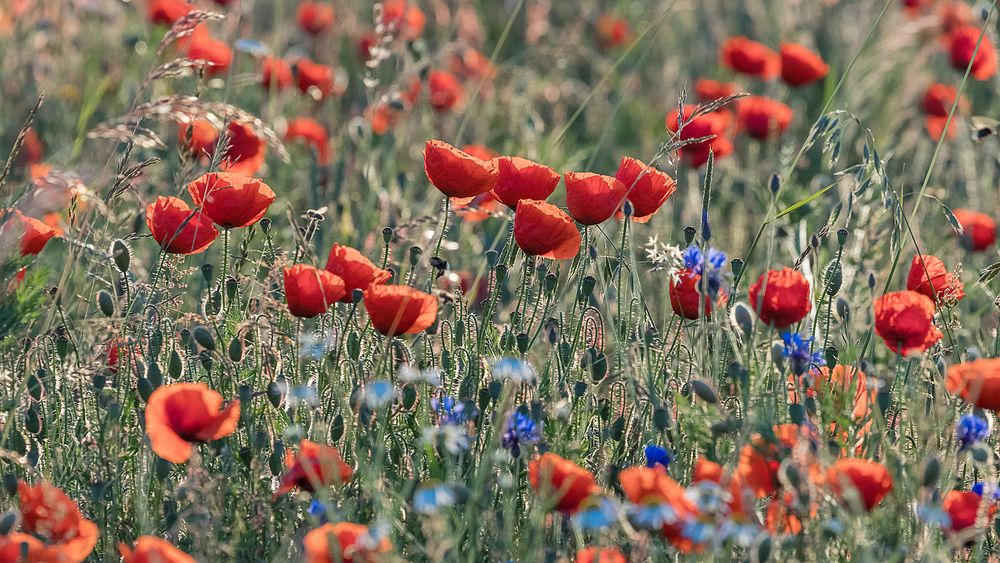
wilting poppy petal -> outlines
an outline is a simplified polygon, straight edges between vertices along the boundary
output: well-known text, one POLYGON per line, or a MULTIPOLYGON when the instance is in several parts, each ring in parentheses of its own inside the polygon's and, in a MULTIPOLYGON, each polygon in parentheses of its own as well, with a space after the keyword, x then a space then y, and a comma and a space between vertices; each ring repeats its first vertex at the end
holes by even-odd
POLYGON ((571 218, 556 206, 538 200, 521 200, 518 204, 514 220, 514 238, 518 245, 526 254, 561 260, 571 259, 577 255, 581 244, 581 236, 571 218))
POLYGON ((165 252, 179 254, 197 254, 207 249, 219 234, 209 217, 199 211, 194 211, 183 201, 174 197, 159 197, 156 201, 148 205, 146 209, 147 225, 153 237, 165 252))
POLYGON ((222 410, 223 397, 203 383, 175 383, 157 388, 149 397, 145 417, 146 432, 150 439, 153 451, 160 457, 172 463, 184 463, 192 456, 194 442, 207 442, 221 439, 234 433, 240 414, 240 402, 235 400, 222 410))
POLYGON ((364 304, 375 329, 383 335, 393 336, 418 333, 430 327, 437 320, 438 302, 436 297, 407 286, 397 285, 372 285, 365 291, 364 304))

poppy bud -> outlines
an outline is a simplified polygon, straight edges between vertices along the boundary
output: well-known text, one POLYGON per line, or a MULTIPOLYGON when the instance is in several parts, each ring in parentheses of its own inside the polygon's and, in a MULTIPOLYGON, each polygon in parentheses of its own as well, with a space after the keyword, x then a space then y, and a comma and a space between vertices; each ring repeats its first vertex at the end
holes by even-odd
POLYGON ((195 341, 204 348, 208 350, 214 351, 216 347, 214 339, 210 331, 205 326, 196 326, 192 334, 195 341))
POLYGON ((697 396, 703 400, 711 404, 714 404, 718 402, 718 395, 714 388, 708 383, 699 379, 693 379, 689 382, 692 389, 697 396))
POLYGON ((116 239, 112 244, 111 253, 115 264, 120 273, 124 273, 128 271, 130 262, 130 250, 127 244, 120 239, 116 239))
POLYGON ((100 310, 107 317, 113 317, 115 307, 113 298, 111 294, 104 290, 99 290, 97 294, 97 299, 100 310))
POLYGON ((686 226, 683 230, 684 234, 685 244, 689 246, 691 245, 697 232, 694 226, 686 226))
POLYGON ((653 413, 653 419, 654 427, 661 431, 665 431, 670 425, 670 415, 667 409, 661 407, 655 409, 653 413))
POLYGON ((940 476, 941 470, 941 463, 939 459, 936 455, 932 454, 925 460, 921 475, 921 486, 925 488, 931 487, 935 487, 940 476))
POLYGON ((331 442, 337 442, 342 438, 345 428, 343 415, 337 414, 330 423, 329 436, 331 442))
POLYGON ((772 194, 776 195, 780 189, 781 185, 781 178, 776 174, 771 174, 769 181, 769 187, 772 194))
POLYGON ((849 232, 846 228, 840 228, 837 232, 837 238, 839 246, 842 247, 845 245, 849 232))

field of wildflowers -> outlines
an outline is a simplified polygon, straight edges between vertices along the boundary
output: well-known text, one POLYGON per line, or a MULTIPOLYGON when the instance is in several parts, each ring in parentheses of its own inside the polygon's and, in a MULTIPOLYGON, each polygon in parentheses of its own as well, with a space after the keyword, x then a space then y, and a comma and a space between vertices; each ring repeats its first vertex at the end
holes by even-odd
POLYGON ((997 1, 935 0, 501 0, 0 0, 0 563, 286 561, 326 562, 973 561, 1000 561, 1000 460, 993 429, 1000 406, 1000 261, 996 239, 1000 183, 997 1))

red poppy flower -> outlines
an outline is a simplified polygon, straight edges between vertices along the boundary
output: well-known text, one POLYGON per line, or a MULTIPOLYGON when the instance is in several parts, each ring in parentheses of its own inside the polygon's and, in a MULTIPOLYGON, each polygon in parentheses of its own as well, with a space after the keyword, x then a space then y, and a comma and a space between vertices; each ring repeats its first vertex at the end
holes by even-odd
POLYGON ((865 418, 871 411, 871 405, 874 395, 868 390, 866 373, 855 367, 837 364, 832 371, 826 365, 815 369, 813 387, 808 393, 820 397, 832 396, 832 404, 838 413, 847 410, 854 421, 859 421, 865 418))
POLYGON ((21 211, 12 209, 0 209, 0 238, 7 239, 8 237, 19 240, 18 245, 20 249, 21 256, 38 255, 50 239, 58 234, 57 230, 50 227, 38 219, 25 215, 21 211))
POLYGON ((353 474, 352 468, 344 462, 337 448, 323 444, 319 444, 306 440, 301 440, 298 453, 286 452, 286 462, 287 470, 277 490, 274 494, 275 499, 297 487, 303 491, 312 492, 319 488, 334 485, 339 485, 349 482, 353 474))
POLYGON ((178 123, 178 145, 191 155, 201 157, 208 157, 213 154, 219 135, 219 131, 209 122, 202 120, 194 120, 189 123, 178 123))
POLYGON ((978 80, 986 80, 997 73, 997 54, 993 46, 988 33, 983 38, 973 62, 973 58, 981 33, 980 27, 973 25, 964 25, 950 31, 946 38, 949 51, 951 64, 957 69, 964 72, 971 62, 971 75, 978 80))
POLYGON ((118 550, 125 563, 195 563, 195 559, 189 555, 178 549, 168 542, 153 536, 140 536, 136 541, 135 546, 131 547, 123 543, 118 543, 118 550))
POLYGON ((777 491, 779 486, 778 475, 781 460, 798 444, 800 438, 806 430, 794 424, 783 424, 772 427, 773 440, 767 439, 760 435, 754 435, 751 444, 744 445, 740 451, 734 478, 739 480, 740 487, 749 491, 757 498, 769 497, 777 491))
POLYGON ((618 478, 626 497, 631 503, 639 505, 657 505, 666 504, 672 509, 676 517, 676 521, 663 525, 662 534, 682 551, 691 551, 694 547, 694 543, 682 534, 683 524, 697 516, 698 512, 697 506, 686 495, 685 489, 668 476, 664 470, 645 467, 631 467, 620 471, 618 478))
POLYGON ((737 118, 740 130, 753 138, 762 140, 783 134, 790 124, 793 117, 793 112, 786 104, 761 96, 752 96, 738 100, 737 105, 737 118))
MULTIPOLYGON (((945 494, 942 504, 942 508, 948 515, 950 519, 948 530, 953 533, 961 532, 976 525, 979 518, 980 509, 984 500, 982 496, 972 491, 965 491, 951 490, 945 494)), ((984 512, 987 518, 987 522, 992 521, 997 509, 995 503, 991 502, 984 512)))
POLYGON ((170 26, 178 20, 188 14, 194 7, 185 0, 149 0, 147 7, 147 17, 150 22, 154 24, 170 26))
POLYGON ((575 563, 628 563, 627 558, 618 549, 610 548, 588 547, 577 552, 575 558, 575 563))
POLYGON ((185 463, 193 454, 193 443, 214 441, 227 437, 235 431, 240 415, 240 400, 233 400, 226 408, 222 409, 223 397, 203 383, 175 383, 157 388, 149 397, 145 417, 146 432, 150 440, 153 451, 160 457, 172 463, 185 463))
MULTIPOLYGON (((731 141, 725 136, 731 125, 731 113, 723 111, 719 111, 702 114, 691 121, 690 117, 698 107, 693 105, 685 105, 683 109, 686 122, 679 135, 680 141, 687 141, 707 137, 713 137, 708 140, 684 145, 679 151, 680 155, 692 166, 697 168, 707 163, 709 152, 713 153, 716 159, 724 158, 733 152, 734 148, 731 141)), ((679 125, 679 111, 675 109, 666 117, 666 126, 669 131, 677 133, 679 125)))
POLYGON ((631 203, 633 211, 633 220, 640 222, 647 222, 651 217, 676 190, 676 183, 669 175, 632 157, 624 156, 621 161, 615 177, 624 185, 627 200, 631 203))
MULTIPOLYGON (((922 99, 922 110, 927 115, 944 117, 948 116, 955 101, 958 96, 957 88, 953 86, 941 83, 935 83, 929 86, 922 99)), ((968 109, 968 102, 964 97, 960 97, 958 104, 960 111, 968 109)))
POLYGON ((126 366, 136 364, 135 359, 142 357, 141 348, 136 340, 126 337, 120 337, 108 340, 103 346, 101 354, 104 358, 105 362, 105 367, 112 373, 117 373, 122 364, 123 359, 126 366))
POLYGON ((329 163, 330 151, 328 133, 322 124, 315 120, 307 117, 298 117, 293 119, 288 123, 285 135, 285 141, 302 140, 310 145, 316 153, 317 163, 323 165, 329 163))
POLYGON ((429 73, 428 82, 430 97, 430 102, 435 111, 441 112, 448 111, 457 107, 461 107, 464 103, 464 90, 461 84, 455 76, 447 71, 438 70, 434 70, 429 73))
POLYGON ((713 80, 704 78, 698 78, 694 85, 694 90, 699 101, 705 103, 716 101, 734 95, 737 91, 737 85, 733 83, 713 80))
POLYGON ((869 460, 853 458, 843 458, 836 461, 826 472, 826 481, 834 493, 844 499, 848 498, 847 491, 852 490, 858 495, 865 510, 870 511, 883 500, 892 489, 893 485, 893 480, 887 469, 879 463, 869 460))
POLYGON ((96 544, 99 532, 95 523, 83 517, 75 503, 61 489, 42 481, 32 486, 22 481, 17 483, 20 503, 20 517, 22 533, 0 536, 0 561, 21 561, 20 552, 22 544, 27 544, 28 562, 82 562, 90 555, 96 544))
POLYGON ((384 135, 398 123, 399 119, 402 114, 402 110, 396 109, 390 102, 379 102, 368 107, 365 112, 365 116, 369 122, 372 133, 379 136, 384 135))
POLYGON ((876 299, 874 304, 875 318, 875 331, 892 351, 904 355, 925 351, 941 338, 942 334, 932 323, 935 308, 932 300, 925 295, 914 291, 906 290, 886 294, 876 299))
POLYGON ((973 251, 982 251, 992 246, 996 237, 996 224, 990 216, 980 212, 966 209, 954 209, 953 215, 963 228, 964 233, 960 240, 964 247, 973 251))
POLYGON ((381 538, 375 546, 367 526, 344 522, 340 522, 335 524, 327 523, 307 533, 303 540, 305 551, 305 563, 367 563, 374 561, 378 554, 385 553, 392 549, 392 545, 387 538, 381 538), (331 553, 336 554, 336 558, 332 557, 331 553))
POLYGON ((39 135, 34 128, 28 128, 23 139, 20 151, 17 158, 24 164, 30 165, 40 163, 44 157, 45 153, 45 148, 39 135))
POLYGON ((146 207, 146 215, 147 225, 153 237, 165 252, 177 254, 197 254, 207 249, 219 234, 209 217, 200 211, 193 210, 183 201, 175 197, 161 197, 146 207))
POLYGON ((300 264, 290 267, 286 267, 283 271, 285 291, 285 297, 290 313, 296 317, 311 318, 325 313, 329 307, 346 296, 345 282, 342 278, 327 271, 307 265, 300 264))
POLYGON ((777 77, 780 71, 781 61, 779 55, 763 44, 753 41, 745 37, 733 37, 726 40, 721 47, 720 52, 721 61, 723 65, 739 73, 757 77, 766 80, 777 77))
POLYGON ((246 176, 253 176, 260 168, 264 164, 266 144, 262 138, 258 137, 249 125, 235 122, 230 122, 227 127, 228 146, 221 166, 222 170, 246 176))
POLYGON ((929 115, 925 117, 924 124, 929 138, 934 141, 939 141, 944 134, 946 140, 953 139, 956 135, 959 124, 958 118, 952 120, 948 125, 948 117, 933 116, 929 115), (948 126, 947 130, 944 128, 948 126))
POLYGON ((325 268, 329 272, 341 278, 345 285, 345 295, 339 301, 344 302, 351 302, 354 290, 367 290, 370 286, 386 284, 392 276, 391 272, 378 267, 356 249, 335 244, 331 248, 325 268))
POLYGON ((474 223, 482 221, 488 218, 498 211, 499 204, 492 192, 485 192, 477 196, 470 201, 465 198, 460 199, 456 198, 452 198, 452 207, 457 215, 462 217, 464 221, 474 223))
POLYGON ((226 229, 247 227, 259 221, 264 215, 276 196, 269 186, 260 180, 228 172, 211 172, 201 176, 189 184, 187 188, 195 204, 215 223, 226 229))
POLYGON ((906 284, 907 289, 913 291, 924 294, 937 302, 952 303, 961 300, 964 296, 964 285, 959 277, 955 274, 949 272, 941 259, 931 255, 916 255, 912 260, 906 284))
POLYGON ((759 277, 749 290, 749 303, 764 323, 777 329, 782 330, 802 320, 811 310, 811 292, 809 283, 801 272, 787 267, 780 270, 771 270, 759 277))
POLYGON ((580 508, 581 504, 598 491, 593 474, 572 462, 552 452, 548 452, 529 463, 529 480, 532 488, 548 508, 570 514, 577 512, 580 508))
POLYGON ((294 78, 291 66, 284 60, 280 58, 270 56, 262 57, 261 64, 261 85, 267 90, 274 86, 278 91, 283 90, 289 87, 293 84, 294 78))
POLYGON ((985 358, 949 366, 947 371, 946 388, 950 393, 959 395, 967 402, 981 408, 1000 412, 1000 358, 985 358))
POLYGON ((428 140, 425 145, 424 156, 424 168, 427 177, 434 186, 447 196, 457 198, 471 198, 492 189, 497 180, 498 168, 495 161, 487 161, 473 156, 445 142, 438 140, 428 140))
POLYGON ((609 49, 619 47, 625 44, 629 39, 631 34, 628 22, 624 19, 606 14, 602 14, 597 20, 595 25, 598 43, 602 48, 609 49))
POLYGON ((700 319, 701 314, 709 315, 712 311, 712 300, 707 296, 701 295, 698 286, 701 276, 690 269, 685 268, 677 271, 675 279, 671 281, 669 288, 669 296, 672 309, 677 315, 690 320, 700 319))
POLYGON ((407 0, 383 0, 382 23, 408 41, 414 41, 422 35, 426 22, 426 17, 422 10, 412 4, 407 0))
MULTIPOLYGON (((947 44, 947 35, 952 31, 960 27, 975 24, 975 17, 971 5, 961 0, 952 0, 950 1, 938 2, 937 15, 939 22, 940 29, 945 36, 945 41, 947 44)), ((925 4, 931 4, 934 0, 924 0, 925 4)))
POLYGON ((225 73, 232 61, 233 56, 232 51, 226 43, 213 38, 205 25, 197 25, 190 35, 182 39, 179 43, 181 50, 188 59, 205 61, 211 64, 205 70, 210 75, 215 75, 225 73))
MULTIPOLYGON (((469 144, 462 147, 462 151, 472 156, 485 161, 489 161, 500 157, 500 155, 484 145, 478 144, 469 144)), ((415 82, 419 85, 419 81, 415 82)))
POLYGON ((626 186, 616 178, 588 172, 567 172, 563 175, 566 186, 566 200, 569 213, 575 220, 585 225, 596 225, 610 218, 615 212, 619 210, 625 198, 626 186))
POLYGON ((526 199, 519 202, 514 216, 514 237, 517 244, 525 254, 560 260, 571 259, 577 255, 581 244, 581 236, 569 215, 555 206, 543 201, 526 199))
POLYGON ((560 178, 559 174, 550 167, 522 158, 514 156, 504 156, 498 158, 494 161, 497 172, 495 183, 492 188, 492 192, 495 198, 511 209, 516 209, 518 202, 524 199, 545 200, 552 194, 559 182, 560 178))
POLYGON ((334 6, 316 1, 306 0, 299 5, 297 12, 297 21, 300 28, 310 34, 315 35, 319 34, 333 26, 335 19, 335 15, 334 6))
POLYGON ((805 85, 820 79, 827 75, 829 68, 820 55, 799 44, 789 43, 782 43, 780 49, 781 73, 782 80, 789 85, 795 87, 805 85))
POLYGON ((493 79, 496 75, 496 68, 489 58, 480 51, 471 47, 467 47, 453 54, 450 60, 450 69, 453 74, 465 80, 477 80, 488 81, 493 79))
POLYGON ((344 85, 338 82, 332 67, 315 62, 305 56, 296 60, 295 66, 297 79, 297 86, 302 93, 312 95, 320 100, 332 95, 339 96, 344 93, 344 85))
POLYGON ((383 335, 390 336, 419 333, 433 325, 437 318, 438 302, 436 297, 407 286, 399 285, 371 285, 364 293, 364 303, 374 328, 383 335))
POLYGON ((803 530, 802 522, 798 515, 791 510, 796 497, 791 493, 785 493, 772 499, 768 504, 765 519, 765 526, 770 533, 776 535, 797 535, 803 530))

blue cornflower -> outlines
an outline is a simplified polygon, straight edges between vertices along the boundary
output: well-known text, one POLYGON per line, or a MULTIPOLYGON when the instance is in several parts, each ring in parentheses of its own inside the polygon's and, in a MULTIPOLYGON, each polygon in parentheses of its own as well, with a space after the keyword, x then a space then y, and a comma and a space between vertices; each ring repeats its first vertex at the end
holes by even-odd
POLYGON ((696 245, 692 245, 683 251, 682 256, 684 267, 701 276, 703 286, 698 289, 708 296, 714 298, 725 283, 725 276, 723 270, 727 258, 727 254, 715 248, 709 248, 707 259, 701 249, 696 245), (708 271, 704 271, 707 265, 708 271))
POLYGON ((989 433, 989 426, 988 421, 973 414, 962 415, 956 425, 956 437, 959 441, 959 451, 963 451, 972 445, 988 437, 989 433))
POLYGON ((317 499, 313 499, 310 504, 308 508, 308 513, 312 516, 326 522, 326 506, 322 502, 317 499))
POLYGON ((535 444, 541 439, 540 426, 530 416, 519 411, 517 411, 508 418, 507 426, 502 438, 502 446, 511 451, 511 455, 516 458, 520 456, 522 446, 529 446, 535 444))
POLYGON ((475 416, 475 410, 471 413, 466 413, 465 403, 457 400, 450 396, 446 396, 441 399, 431 399, 431 408, 438 416, 439 425, 460 425, 466 423, 470 418, 475 416))
MULTIPOLYGON (((971 492, 975 493, 981 497, 983 497, 985 492, 987 492, 986 486, 981 482, 976 482, 971 488, 971 492)), ((988 489, 990 497, 993 501, 1000 500, 1000 487, 993 486, 988 489)))
POLYGON ((821 352, 813 350, 814 337, 804 338, 799 333, 786 332, 781 335, 784 342, 783 356, 790 361, 791 370, 794 375, 800 376, 808 372, 813 368, 817 368, 826 364, 825 357, 821 352))
POLYGON ((661 465, 665 470, 673 459, 666 449, 656 445, 650 444, 645 447, 646 466, 652 468, 661 465))

